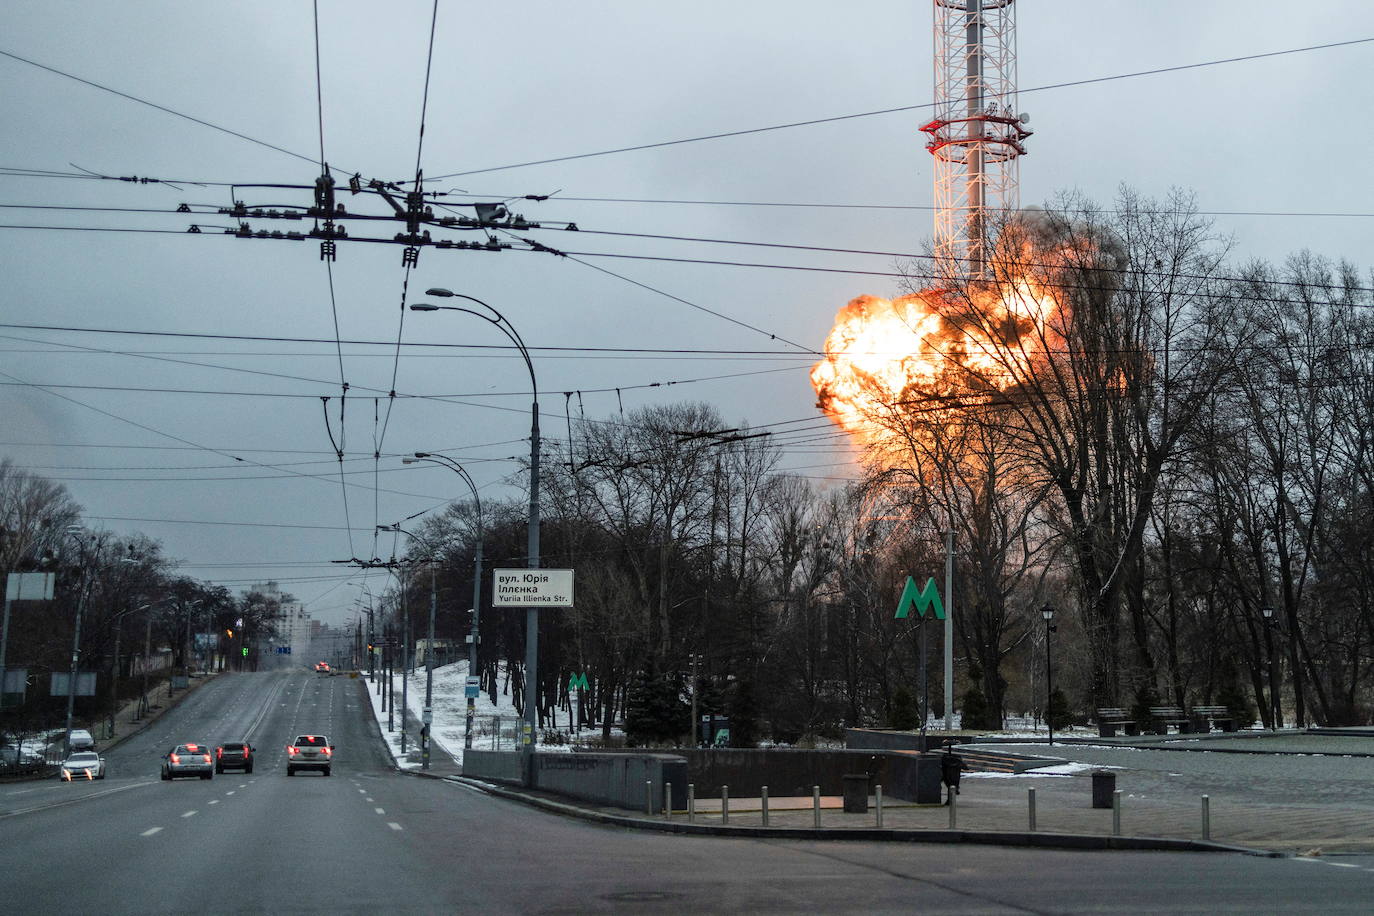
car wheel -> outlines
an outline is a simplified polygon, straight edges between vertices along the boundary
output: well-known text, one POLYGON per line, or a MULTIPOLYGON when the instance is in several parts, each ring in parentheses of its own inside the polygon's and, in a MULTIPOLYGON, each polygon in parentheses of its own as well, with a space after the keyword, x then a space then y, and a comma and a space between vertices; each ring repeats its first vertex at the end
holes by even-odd
POLYGON ((209 773, 204 773, 200 775, 202 780, 207 780, 211 779, 213 774, 209 773))
POLYGON ((287 773, 288 777, 295 776, 295 771, 293 767, 288 766, 287 773))
POLYGON ((170 781, 171 777, 169 773, 165 771, 161 772, 161 779, 164 781, 170 781))
POLYGON ((252 766, 249 766, 244 769, 245 774, 250 774, 254 771, 253 770, 252 766))
POLYGON ((327 777, 331 775, 331 768, 327 767, 323 769, 323 775, 327 777))
POLYGON ((214 771, 218 774, 222 774, 225 772, 223 767, 217 765, 214 771))

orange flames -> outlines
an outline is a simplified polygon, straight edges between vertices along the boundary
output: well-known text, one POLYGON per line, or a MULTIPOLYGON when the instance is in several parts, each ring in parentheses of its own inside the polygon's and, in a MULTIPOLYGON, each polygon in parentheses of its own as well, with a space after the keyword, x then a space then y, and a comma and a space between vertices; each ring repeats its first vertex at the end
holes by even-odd
POLYGON ((1025 281, 1009 284, 977 284, 957 291, 929 290, 891 300, 867 295, 853 299, 839 313, 825 344, 826 357, 813 368, 810 377, 821 407, 842 427, 866 444, 876 444, 884 438, 882 418, 895 416, 903 405, 937 396, 955 397, 992 390, 1004 391, 1021 384, 1046 347, 1046 323, 1056 304, 1052 298, 1025 281))

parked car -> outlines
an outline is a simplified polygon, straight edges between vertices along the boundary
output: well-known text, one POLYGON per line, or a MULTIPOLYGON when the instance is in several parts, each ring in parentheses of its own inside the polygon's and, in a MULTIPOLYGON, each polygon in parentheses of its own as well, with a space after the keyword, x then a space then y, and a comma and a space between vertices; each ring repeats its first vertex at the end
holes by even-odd
POLYGON ((246 742, 225 742, 217 747, 215 751, 215 769, 217 773, 222 774, 228 769, 241 769, 250 775, 253 771, 253 753, 256 749, 246 742))
POLYGON ((188 776, 195 775, 207 780, 213 777, 214 767, 211 749, 208 745, 197 743, 184 743, 176 746, 164 755, 161 770, 161 779, 171 780, 179 776, 188 776))
POLYGON ((81 778, 89 780, 105 778, 106 770, 104 758, 92 751, 79 751, 72 754, 61 763, 59 777, 65 781, 81 778))
POLYGON ((12 745, 6 745, 0 749, 0 772, 28 772, 41 767, 45 761, 43 754, 28 747, 12 745))
POLYGON ((296 738, 292 744, 287 747, 287 776, 294 776, 298 770, 319 770, 326 776, 331 776, 333 746, 324 735, 301 735, 296 738))

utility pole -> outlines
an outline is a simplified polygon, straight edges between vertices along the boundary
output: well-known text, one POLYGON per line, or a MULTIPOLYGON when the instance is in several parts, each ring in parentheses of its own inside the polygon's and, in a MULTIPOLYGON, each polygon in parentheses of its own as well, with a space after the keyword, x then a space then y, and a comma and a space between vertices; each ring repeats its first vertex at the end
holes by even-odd
POLYGON ((954 571, 954 543, 955 533, 952 529, 945 532, 946 565, 945 572, 944 605, 945 612, 944 631, 944 728, 947 732, 952 730, 954 706, 953 662, 953 647, 954 641, 953 628, 954 610, 955 606, 953 589, 954 571))

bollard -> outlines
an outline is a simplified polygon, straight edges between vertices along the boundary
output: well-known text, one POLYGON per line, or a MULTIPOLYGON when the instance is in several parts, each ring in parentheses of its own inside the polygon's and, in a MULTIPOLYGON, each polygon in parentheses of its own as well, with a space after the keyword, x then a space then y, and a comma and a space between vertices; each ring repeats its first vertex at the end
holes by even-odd
POLYGON ((951 787, 948 800, 949 816, 949 828, 954 830, 957 826, 957 795, 951 787))
POLYGON ((1113 817, 1113 836, 1121 836, 1121 791, 1116 789, 1113 793, 1112 803, 1113 817))
POLYGON ((694 784, 688 784, 687 789, 687 814, 689 823, 694 821, 695 813, 695 803, 694 784))
POLYGON ((671 782, 665 783, 663 810, 664 817, 670 819, 672 814, 672 792, 673 786, 671 782))
POLYGON ((653 809, 653 784, 652 780, 646 780, 645 812, 647 816, 652 816, 654 812, 653 809))
POLYGON ((820 786, 813 786, 813 803, 814 827, 819 828, 822 826, 821 821, 820 791, 820 786))
POLYGON ((1201 796, 1202 830, 1202 839, 1205 841, 1210 841, 1210 803, 1209 796, 1205 794, 1201 796))
POLYGON ((762 785, 761 790, 762 824, 765 827, 769 825, 769 802, 768 789, 767 785, 762 785))
POLYGON ((1036 832, 1036 798, 1035 789, 1032 787, 1028 789, 1028 810, 1029 814, 1028 827, 1029 832, 1036 832))
POLYGON ((728 824, 729 818, 729 798, 728 785, 722 785, 721 792, 721 825, 728 824))
POLYGON ((875 784, 876 827, 883 828, 883 796, 881 784, 875 784))

